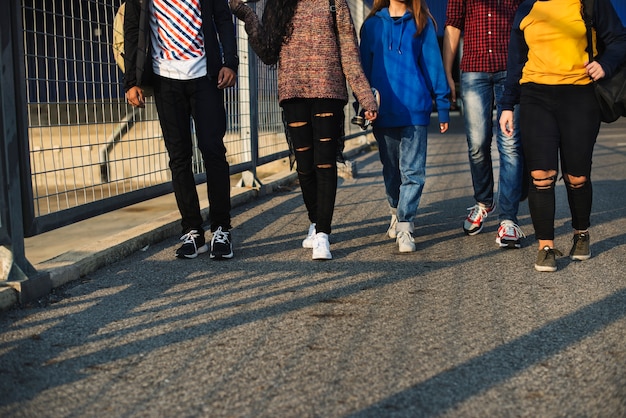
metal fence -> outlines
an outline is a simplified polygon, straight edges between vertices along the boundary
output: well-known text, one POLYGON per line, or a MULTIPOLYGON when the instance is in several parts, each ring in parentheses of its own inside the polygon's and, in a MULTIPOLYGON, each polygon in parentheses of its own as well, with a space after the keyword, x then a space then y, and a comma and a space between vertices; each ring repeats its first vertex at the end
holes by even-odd
MULTIPOLYGON (((112 49, 114 16, 123 0, 8 0, 16 2, 20 15, 13 33, 17 47, 23 58, 19 66, 24 75, 23 84, 16 87, 23 93, 25 127, 23 134, 28 156, 21 169, 24 214, 25 236, 31 236, 81 220, 171 192, 168 160, 153 100, 149 98, 145 109, 137 110, 126 104, 122 83, 122 74, 115 62, 112 49)), ((225 104, 228 116, 225 144, 232 174, 248 171, 255 173, 258 166, 286 157, 288 153, 277 95, 276 70, 260 63, 248 49, 247 37, 239 22, 237 28, 241 62, 237 85, 227 90, 225 104)), ((193 164, 198 184, 206 180, 200 153, 196 151, 193 164)), ((363 6, 355 3, 356 23, 362 21, 363 6)), ((348 137, 362 134, 346 123, 348 137)), ((260 11, 263 6, 263 2, 253 5, 260 11)), ((346 120, 350 117, 351 108, 346 108, 346 120)))

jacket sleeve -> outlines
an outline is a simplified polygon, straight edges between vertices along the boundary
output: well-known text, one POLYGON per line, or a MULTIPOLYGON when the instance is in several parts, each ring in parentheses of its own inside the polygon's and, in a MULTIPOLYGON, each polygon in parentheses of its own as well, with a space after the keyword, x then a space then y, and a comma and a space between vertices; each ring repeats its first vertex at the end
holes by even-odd
POLYGON ((263 40, 267 37, 263 26, 258 16, 251 8, 244 4, 240 4, 233 12, 236 17, 244 22, 244 27, 247 34, 250 45, 259 58, 267 65, 273 65, 277 64, 277 60, 269 58, 263 40))
POLYGON ((137 86, 137 70, 136 66, 138 41, 139 37, 139 27, 140 7, 139 0, 126 0, 125 4, 124 29, 124 64, 125 68, 124 77, 124 90, 127 91, 132 87, 137 86))
POLYGON ((237 72, 239 64, 239 58, 237 52, 237 43, 235 35, 235 26, 234 28, 233 18, 226 0, 212 0, 213 10, 213 19, 221 46, 223 58, 223 65, 237 72))
POLYGON ((372 40, 371 37, 371 26, 368 18, 363 24, 361 28, 360 37, 360 55, 362 67, 365 74, 367 78, 371 83, 372 68, 373 62, 372 58, 371 45, 372 40))
MULTIPOLYGON (((511 32, 507 60, 507 76, 505 82, 504 91, 501 100, 501 105, 503 110, 514 110, 514 106, 519 103, 521 91, 520 81, 522 76, 522 72, 527 60, 528 52, 528 47, 525 40, 523 32, 519 28, 519 23, 520 19, 516 16, 511 32)), ((518 8, 518 15, 521 13, 518 8)))
POLYGON ((364 73, 360 57, 360 53, 355 30, 351 15, 346 0, 336 0, 337 12, 337 29, 339 40, 339 46, 342 69, 347 81, 355 95, 362 108, 369 111, 378 111, 378 106, 370 85, 364 73))
POLYGON ((626 62, 626 31, 610 0, 595 0, 593 13, 594 25, 599 42, 601 45, 600 52, 596 59, 601 65, 606 74, 606 77, 611 77, 621 65, 626 62))
POLYGON ((449 115, 450 103, 449 98, 450 90, 445 73, 440 50, 433 23, 430 20, 422 33, 423 38, 421 59, 422 61, 421 69, 425 76, 430 80, 430 84, 432 89, 431 93, 436 103, 439 122, 450 122, 449 115))

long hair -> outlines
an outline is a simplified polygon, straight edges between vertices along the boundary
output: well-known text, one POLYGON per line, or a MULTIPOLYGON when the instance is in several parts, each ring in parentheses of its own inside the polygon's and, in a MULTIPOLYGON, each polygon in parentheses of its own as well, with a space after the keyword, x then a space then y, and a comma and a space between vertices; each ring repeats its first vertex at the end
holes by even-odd
POLYGON ((278 62, 280 52, 283 44, 287 42, 293 31, 293 26, 292 21, 296 8, 298 4, 298 0, 267 0, 264 9, 262 17, 262 24, 265 33, 264 40, 264 46, 267 62, 275 63, 278 62))
MULTIPOLYGON (((429 19, 432 21, 436 29, 436 23, 431 13, 430 12, 425 0, 403 0, 410 12, 413 14, 417 29, 415 36, 419 36, 427 25, 429 19)), ((389 7, 390 3, 390 0, 374 0, 371 11, 366 18, 367 19, 375 15, 379 11, 384 8, 389 7)))

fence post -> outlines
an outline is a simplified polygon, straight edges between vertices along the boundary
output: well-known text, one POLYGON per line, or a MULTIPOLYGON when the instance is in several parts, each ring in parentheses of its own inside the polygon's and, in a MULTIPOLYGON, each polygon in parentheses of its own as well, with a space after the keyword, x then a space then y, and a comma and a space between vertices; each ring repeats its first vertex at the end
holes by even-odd
POLYGON ((30 178, 23 179, 20 173, 20 164, 26 164, 20 151, 20 131, 24 137, 25 128, 20 130, 17 105, 15 85, 22 85, 17 82, 13 36, 19 31, 14 31, 15 6, 19 9, 19 1, 10 1, 11 13, 0 13, 0 133, 2 144, 0 151, 1 169, 0 178, 2 182, 0 202, 5 209, 0 220, 0 229, 4 238, 0 250, 0 259, 2 267, 0 280, 3 286, 9 286, 17 290, 19 302, 27 302, 49 293, 52 287, 48 273, 39 273, 28 261, 25 256, 21 185, 20 181, 30 182, 30 178))
POLYGON ((242 155, 249 158, 252 164, 253 169, 243 174, 237 187, 260 187, 261 183, 257 177, 256 169, 258 160, 258 76, 256 54, 249 49, 248 37, 244 25, 242 21, 237 20, 239 38, 238 43, 238 51, 240 59, 240 66, 241 70, 238 77, 239 111, 239 129, 241 137, 249 141, 248 147, 242 155))

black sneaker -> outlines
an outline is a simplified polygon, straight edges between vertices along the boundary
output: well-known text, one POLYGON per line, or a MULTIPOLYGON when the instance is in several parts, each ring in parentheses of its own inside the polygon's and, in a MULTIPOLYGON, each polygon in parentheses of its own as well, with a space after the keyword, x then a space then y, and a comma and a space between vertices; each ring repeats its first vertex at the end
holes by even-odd
POLYGON ((588 232, 583 232, 581 233, 575 233, 573 237, 573 243, 572 247, 570 251, 570 258, 573 260, 586 260, 591 257, 590 244, 590 238, 588 232))
POLYGON ((233 253, 230 232, 222 230, 222 227, 218 227, 217 231, 214 231, 213 236, 211 240, 211 246, 210 259, 229 259, 233 257, 233 253))
POLYGON ((176 257, 181 258, 196 258, 198 254, 205 253, 208 251, 208 245, 206 245, 204 235, 204 231, 201 233, 194 229, 189 231, 180 238, 181 241, 183 241, 183 245, 175 251, 176 257))
POLYGON ((538 251, 536 262, 534 267, 537 271, 544 272, 553 272, 557 270, 556 256, 561 256, 563 255, 559 250, 545 246, 544 248, 538 251))

